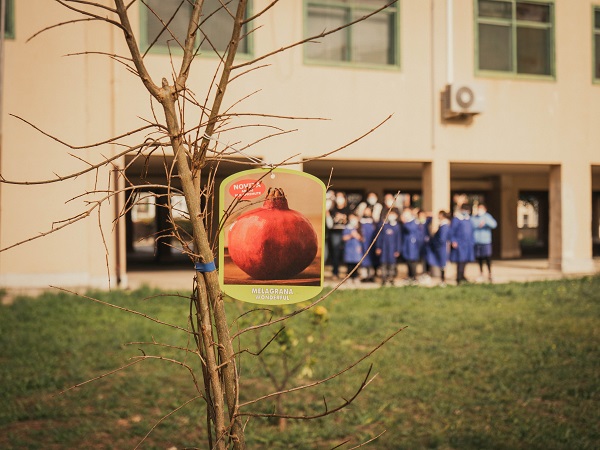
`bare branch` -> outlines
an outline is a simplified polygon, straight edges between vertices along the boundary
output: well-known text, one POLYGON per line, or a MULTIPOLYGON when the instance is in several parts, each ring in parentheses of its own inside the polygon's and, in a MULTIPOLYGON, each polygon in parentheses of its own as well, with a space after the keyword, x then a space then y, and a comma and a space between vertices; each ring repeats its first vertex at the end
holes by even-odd
POLYGON ((179 46, 183 49, 183 46, 169 28, 169 26, 179 11, 181 7, 185 4, 186 0, 181 0, 179 5, 167 22, 165 23, 162 19, 144 0, 140 0, 149 11, 160 21, 163 26, 162 30, 160 31, 151 43, 150 43, 141 58, 145 57, 150 50, 166 30, 170 34, 173 40, 177 42, 179 46))
MULTIPOLYGON (((240 408, 263 401, 264 400, 277 396, 305 389, 319 385, 338 377, 344 373, 347 372, 369 357, 407 327, 402 327, 388 336, 382 341, 363 356, 341 370, 327 377, 317 381, 293 388, 282 391, 271 393, 243 403, 239 405, 240 408)), ((274 321, 271 323, 275 323, 278 321, 274 321)))
POLYGON ((166 419, 186 406, 191 403, 203 397, 204 396, 200 395, 192 398, 188 400, 181 405, 170 412, 158 420, 151 428, 147 433, 134 448, 134 450, 137 450, 143 442, 147 439, 157 426, 158 426, 166 419))
MULTIPOLYGON (((333 409, 329 409, 326 402, 324 402, 324 411, 320 413, 312 415, 292 415, 277 413, 250 413, 240 412, 239 416, 264 417, 272 417, 289 419, 300 420, 311 420, 327 416, 335 413, 349 406, 372 381, 376 377, 369 378, 373 366, 371 365, 365 377, 353 395, 349 399, 345 399, 342 403, 333 409)), ((284 391, 277 395, 281 395, 292 391, 291 388, 290 390, 284 391)), ((240 405, 241 407, 245 405, 240 405)))
POLYGON ((121 139, 151 128, 156 128, 164 130, 162 131, 167 131, 165 127, 158 123, 153 123, 122 134, 96 143, 80 146, 76 146, 63 141, 57 137, 46 132, 27 120, 14 114, 8 114, 11 116, 26 123, 37 131, 55 141, 69 148, 77 150, 80 149, 88 149, 115 142, 121 139))
MULTIPOLYGON (((63 176, 56 175, 56 178, 46 180, 26 181, 19 181, 7 180, 0 174, 0 183, 19 185, 33 185, 50 184, 76 178, 82 175, 93 171, 101 167, 107 166, 110 163, 126 155, 135 151, 142 151, 137 146, 128 149, 113 156, 106 158, 99 163, 94 165, 73 155, 73 156, 89 165, 89 167, 78 172, 77 172, 63 176)), ((145 147, 149 145, 145 143, 140 145, 145 147)))
POLYGON ((153 322, 188 333, 191 333, 188 329, 166 322, 160 320, 138 311, 123 307, 107 302, 67 289, 55 286, 49 286, 55 289, 74 295, 78 297, 90 300, 94 302, 136 315, 138 315, 153 322))
POLYGON ((141 360, 137 360, 130 363, 111 371, 107 372, 103 374, 88 380, 77 384, 57 393, 56 395, 61 395, 69 391, 80 387, 89 383, 106 377, 141 362, 141 360))
MULTIPOLYGON (((237 12, 236 13, 232 35, 228 48, 221 77, 218 85, 218 89, 215 97, 213 103, 205 132, 205 136, 209 137, 213 134, 217 121, 220 109, 227 87, 229 78, 233 68, 233 64, 240 40, 240 36, 246 10, 247 0, 239 0, 237 12)), ((206 137, 202 142, 197 159, 203 162, 206 152, 210 140, 206 137)))
POLYGON ((259 12, 253 16, 248 18, 244 22, 244 24, 246 24, 253 21, 264 14, 265 13, 279 2, 279 0, 275 0, 265 7, 259 12))
POLYGON ((38 36, 45 32, 55 28, 61 27, 65 25, 73 24, 82 22, 97 21, 102 19, 90 18, 86 18, 84 19, 79 19, 71 20, 64 22, 63 22, 49 26, 40 30, 28 38, 25 42, 28 43, 33 39, 38 36))
POLYGON ((141 54, 128 16, 127 9, 124 4, 123 0, 115 0, 116 10, 121 22, 121 27, 124 33, 125 39, 140 78, 143 83, 151 95, 159 101, 162 97, 161 90, 152 80, 143 62, 143 59, 141 54))
MULTIPOLYGON (((110 19, 107 17, 103 17, 96 14, 91 13, 82 9, 76 8, 65 3, 68 1, 74 1, 72 0, 56 0, 54 1, 69 9, 85 16, 91 17, 96 20, 103 21, 111 24, 119 28, 124 29, 121 23, 110 19)), ((86 2, 83 1, 79 2, 87 5, 106 9, 112 12, 117 12, 103 5, 91 2, 86 2)))
POLYGON ((116 13, 116 10, 109 7, 100 3, 84 0, 64 0, 64 2, 69 3, 77 3, 82 4, 88 6, 92 6, 97 8, 104 9, 112 13, 116 13))

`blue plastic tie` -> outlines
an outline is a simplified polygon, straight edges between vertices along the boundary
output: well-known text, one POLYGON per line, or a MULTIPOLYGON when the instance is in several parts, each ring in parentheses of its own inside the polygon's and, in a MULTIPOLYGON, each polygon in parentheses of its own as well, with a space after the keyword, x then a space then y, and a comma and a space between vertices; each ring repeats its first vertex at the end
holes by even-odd
POLYGON ((211 272, 216 270, 216 266, 214 261, 210 261, 212 262, 204 263, 200 262, 196 262, 194 267, 197 272, 203 272, 201 273, 207 272, 211 272))

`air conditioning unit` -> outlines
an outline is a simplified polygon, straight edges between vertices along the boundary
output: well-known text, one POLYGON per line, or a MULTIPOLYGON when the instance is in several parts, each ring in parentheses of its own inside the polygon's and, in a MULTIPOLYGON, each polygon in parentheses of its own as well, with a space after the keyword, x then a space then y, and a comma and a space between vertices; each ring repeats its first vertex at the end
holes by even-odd
POLYGON ((471 83, 455 83, 446 85, 444 93, 443 113, 444 118, 451 118, 459 116, 479 114, 484 111, 485 99, 483 88, 481 86, 471 83))

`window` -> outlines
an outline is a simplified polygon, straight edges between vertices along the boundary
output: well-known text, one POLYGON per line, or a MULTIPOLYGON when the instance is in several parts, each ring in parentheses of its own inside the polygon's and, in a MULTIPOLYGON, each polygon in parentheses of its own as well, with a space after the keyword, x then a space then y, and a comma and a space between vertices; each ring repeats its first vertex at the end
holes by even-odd
MULTIPOLYGON (((399 66, 399 47, 398 43, 399 13, 397 3, 391 7, 385 9, 363 21, 320 39, 318 43, 308 43, 304 45, 306 59, 313 62, 348 63, 363 65, 399 66)), ((330 31, 364 16, 385 5, 387 0, 320 0, 305 2, 305 37, 318 35, 325 30, 330 31)))
POLYGON ((594 65, 594 80, 600 82, 600 6, 594 8, 594 19, 593 17, 594 25, 594 37, 593 35, 594 43, 594 59, 593 57, 594 65))
POLYGON ((14 12, 14 0, 6 0, 5 5, 5 18, 4 16, 5 36, 6 38, 15 39, 14 12))
MULTIPOLYGON (((179 53, 184 44, 188 25, 193 7, 192 2, 185 0, 147 0, 141 4, 142 39, 141 37, 142 47, 145 50, 152 46, 151 51, 179 53), (168 30, 163 26, 168 23, 168 30)), ((214 50, 220 53, 224 52, 228 46, 233 24, 232 14, 237 10, 239 0, 231 0, 225 3, 218 0, 205 0, 200 22, 200 31, 197 36, 197 44, 201 50, 201 54, 213 54, 214 50), (222 2, 226 5, 226 9, 222 6, 222 2)), ((238 53, 245 54, 249 53, 249 38, 243 38, 238 49, 238 53)), ((242 36, 246 33, 246 29, 242 29, 242 36)))
POLYGON ((516 74, 547 76, 554 76, 554 5, 552 0, 532 0, 528 1, 510 0, 475 0, 478 40, 477 58, 479 71, 485 71, 506 72, 516 74))

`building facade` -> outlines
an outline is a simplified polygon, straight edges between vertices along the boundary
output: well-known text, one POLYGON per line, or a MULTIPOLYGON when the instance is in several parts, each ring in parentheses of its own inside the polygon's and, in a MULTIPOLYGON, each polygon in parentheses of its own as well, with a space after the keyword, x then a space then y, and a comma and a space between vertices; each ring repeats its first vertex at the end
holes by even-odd
MULTIPOLYGON (((569 273, 592 273, 594 244, 598 245, 600 208, 600 3, 589 0, 399 0, 396 4, 341 32, 322 37, 265 58, 258 70, 246 71, 232 84, 225 100, 237 124, 217 138, 240 149, 253 142, 259 143, 231 157, 248 164, 257 157, 264 165, 290 160, 294 166, 330 182, 331 188, 361 195, 402 191, 426 210, 452 209, 452 197, 460 193, 485 202, 500 224, 494 237, 496 258, 523 257, 523 203, 535 209, 536 238, 550 267, 569 273), (266 128, 288 131, 263 140, 266 128)), ((0 253, 0 285, 5 287, 72 286, 106 287, 127 284, 127 272, 141 256, 132 218, 116 221, 125 206, 124 195, 95 207, 104 190, 117 185, 110 166, 100 165, 94 172, 57 183, 42 182, 82 170, 120 152, 119 145, 90 146, 146 125, 155 112, 143 86, 120 59, 106 55, 128 55, 121 29, 99 21, 76 21, 55 29, 50 26, 80 18, 75 12, 49 0, 8 0, 2 56, 2 94, 0 174, 7 180, 40 184, 0 184, 0 247, 8 249, 0 253), (95 191, 83 199, 79 194, 95 191)), ((386 1, 281 1, 249 23, 239 59, 243 63, 371 13, 386 1)), ((146 1, 158 15, 173 16, 171 37, 161 34, 162 26, 140 1, 130 7, 131 19, 150 74, 158 85, 178 65, 177 37, 185 31, 187 3, 174 16, 179 0, 146 1)), ((227 15, 218 14, 204 27, 210 42, 198 42, 201 50, 192 67, 189 85, 199 99, 210 90, 219 61, 213 50, 226 46, 227 15)), ((136 162, 127 169, 133 178, 144 170, 146 184, 164 177, 164 157, 150 157, 142 167, 136 162)), ((251 0, 249 17, 269 6, 271 0, 251 0)), ((240 169, 240 164, 222 164, 221 179, 240 169)), ((150 230, 159 231, 164 219, 157 218, 150 230)), ((114 163, 123 168, 130 161, 116 157, 114 163)), ((155 209, 146 203, 137 218, 155 209)))

